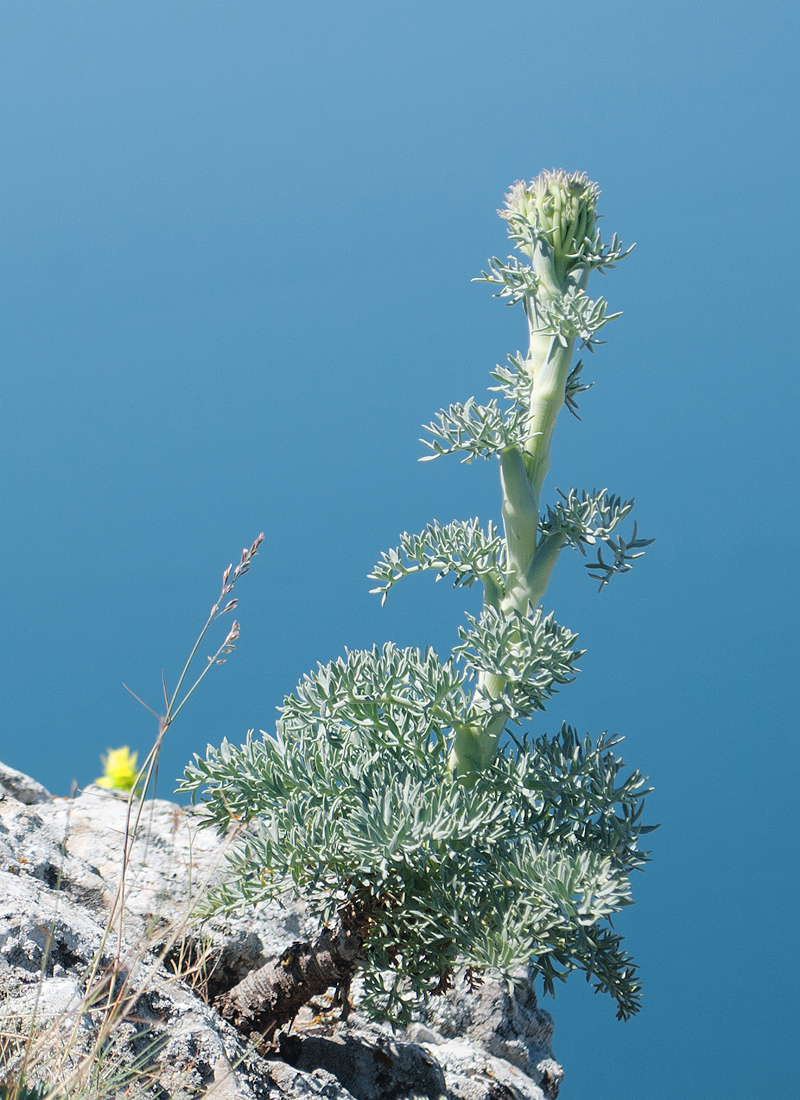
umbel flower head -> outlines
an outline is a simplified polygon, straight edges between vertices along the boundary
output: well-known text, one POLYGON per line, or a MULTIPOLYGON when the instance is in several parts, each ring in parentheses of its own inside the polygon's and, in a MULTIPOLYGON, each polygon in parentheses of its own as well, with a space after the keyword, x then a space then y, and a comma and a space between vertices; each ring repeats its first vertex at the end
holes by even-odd
POLYGON ((597 203, 600 191, 597 184, 589 180, 585 172, 568 174, 561 169, 543 172, 528 184, 518 180, 506 195, 506 206, 500 215, 510 221, 520 216, 546 234, 557 252, 567 253, 577 251, 585 239, 594 237, 597 203))
POLYGON ((517 181, 507 194, 505 208, 498 213, 508 221, 511 233, 524 253, 532 255, 533 238, 545 239, 552 249, 556 270, 562 279, 572 265, 583 258, 587 245, 595 241, 597 203, 600 192, 598 185, 589 180, 585 172, 571 174, 559 169, 543 172, 529 183, 517 181))
POLYGON ((95 780, 96 785, 104 788, 125 791, 130 791, 133 787, 138 773, 137 762, 138 752, 131 752, 128 746, 124 746, 118 749, 108 749, 107 754, 101 757, 101 762, 103 766, 103 775, 95 780))

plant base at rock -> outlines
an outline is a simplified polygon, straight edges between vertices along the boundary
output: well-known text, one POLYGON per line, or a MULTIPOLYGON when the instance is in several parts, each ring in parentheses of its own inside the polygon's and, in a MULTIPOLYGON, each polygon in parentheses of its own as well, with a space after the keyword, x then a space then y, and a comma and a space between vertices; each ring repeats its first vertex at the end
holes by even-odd
POLYGON ((222 1016, 244 1034, 257 1041, 269 1043, 278 1029, 293 1022, 301 1008, 314 998, 322 995, 332 986, 337 988, 337 1003, 342 1005, 342 1019, 346 1018, 350 1011, 349 990, 353 975, 364 960, 362 935, 340 923, 333 933, 325 927, 312 942, 295 941, 277 958, 252 971, 238 984, 218 998, 215 1003, 222 1016))

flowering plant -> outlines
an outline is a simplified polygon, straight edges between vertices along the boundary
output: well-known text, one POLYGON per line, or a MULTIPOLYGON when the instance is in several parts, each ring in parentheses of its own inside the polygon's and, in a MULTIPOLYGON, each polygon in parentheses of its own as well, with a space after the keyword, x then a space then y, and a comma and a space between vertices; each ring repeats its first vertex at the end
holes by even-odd
POLYGON ((472 398, 441 411, 427 429, 428 459, 459 452, 465 460, 496 458, 500 468, 502 529, 473 520, 430 524, 421 534, 404 534, 370 574, 382 599, 403 577, 426 570, 483 588, 483 612, 468 618, 450 658, 392 645, 351 653, 307 675, 284 701, 275 733, 213 748, 187 766, 182 788, 194 797, 204 790, 201 809, 206 825, 238 828, 226 877, 211 906, 229 912, 293 890, 301 894, 320 921, 320 935, 252 973, 221 997, 220 1008, 240 1029, 270 1037, 306 1001, 333 984, 346 1012, 350 979, 359 970, 364 975, 363 1009, 404 1022, 421 998, 448 989, 457 971, 515 973, 528 964, 549 990, 575 968, 613 997, 622 1019, 637 1011, 641 992, 635 968, 610 920, 631 901, 629 876, 647 857, 638 847, 645 782, 636 771, 623 779, 615 736, 581 737, 570 726, 534 735, 522 729, 577 672, 576 636, 541 607, 556 562, 565 547, 596 555, 587 568, 601 588, 642 554, 647 541, 617 533, 634 505, 604 491, 566 492, 546 507, 540 501, 556 420, 563 406, 577 415, 577 396, 584 391, 581 362, 572 365, 576 346, 592 350, 602 329, 617 315, 585 291, 591 271, 610 269, 627 254, 615 237, 605 245, 597 228, 598 187, 583 175, 554 171, 511 188, 502 214, 520 258, 492 259, 482 276, 508 304, 522 303, 528 325, 528 348, 492 372, 498 397, 481 406, 472 398))
POLYGON ((124 746, 118 749, 108 749, 107 754, 100 757, 103 768, 103 774, 95 780, 95 785, 108 789, 130 792, 136 784, 138 772, 138 753, 130 750, 128 746, 124 746))

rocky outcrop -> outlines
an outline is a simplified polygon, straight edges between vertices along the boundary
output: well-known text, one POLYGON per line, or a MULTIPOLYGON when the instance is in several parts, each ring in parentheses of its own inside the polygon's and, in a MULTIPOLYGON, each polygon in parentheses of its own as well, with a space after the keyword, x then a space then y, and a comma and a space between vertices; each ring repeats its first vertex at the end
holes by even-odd
POLYGON ((263 906, 245 918, 203 923, 191 916, 192 904, 219 872, 225 843, 211 831, 199 829, 192 809, 159 800, 145 802, 128 860, 122 905, 119 900, 122 855, 129 826, 126 799, 92 786, 73 799, 55 798, 30 778, 0 763, 0 1033, 25 1032, 34 1016, 42 1038, 63 1059, 91 1051, 105 1026, 120 1074, 133 1067, 158 1100, 214 1097, 223 1100, 276 1100, 280 1097, 326 1097, 332 1100, 402 1100, 407 1097, 453 1100, 542 1100, 556 1096, 562 1075, 551 1051, 552 1022, 527 988, 513 996, 503 986, 489 981, 471 992, 451 990, 403 1034, 367 1021, 355 1010, 344 1023, 330 1010, 330 997, 321 997, 302 1011, 270 1056, 260 1053, 211 1006, 215 996, 270 959, 281 956, 292 943, 315 932, 297 901, 263 906))

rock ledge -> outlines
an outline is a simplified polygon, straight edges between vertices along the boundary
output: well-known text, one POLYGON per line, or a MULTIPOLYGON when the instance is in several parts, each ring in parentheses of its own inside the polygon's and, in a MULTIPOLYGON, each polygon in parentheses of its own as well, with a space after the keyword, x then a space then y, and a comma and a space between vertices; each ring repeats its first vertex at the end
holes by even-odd
POLYGON ((127 1013, 114 1029, 122 1065, 138 1060, 152 1078, 152 1097, 164 1100, 214 1097, 218 1100, 277 1100, 282 1097, 322 1097, 334 1100, 544 1100, 556 1098, 563 1073, 551 1050, 552 1022, 528 987, 513 997, 499 983, 486 982, 473 993, 452 992, 402 1035, 353 1014, 346 1023, 337 1022, 320 1004, 301 1014, 290 1032, 281 1036, 280 1057, 264 1058, 204 1000, 216 981, 197 953, 204 946, 215 963, 217 977, 243 974, 313 932, 299 903, 265 905, 249 917, 202 926, 185 918, 193 899, 218 872, 225 845, 212 831, 199 830, 192 809, 157 799, 145 804, 127 875, 122 926, 107 934, 108 915, 117 895, 127 815, 126 799, 92 786, 73 799, 55 798, 34 780, 0 762, 0 989, 0 1032, 25 1027, 35 1006, 38 1023, 77 1053, 91 1047, 103 1014, 85 999, 89 976, 100 986, 109 974, 130 993, 127 1013), (177 965, 181 979, 166 964, 177 965))

